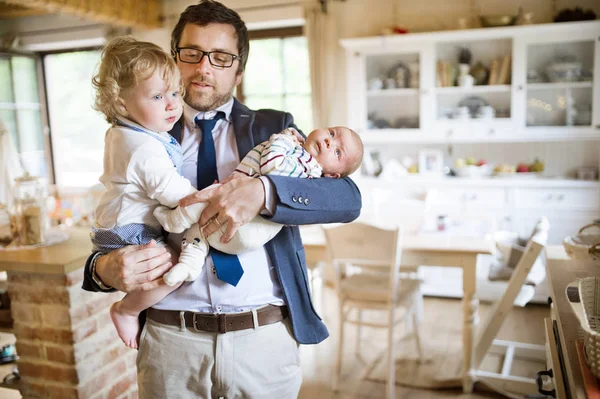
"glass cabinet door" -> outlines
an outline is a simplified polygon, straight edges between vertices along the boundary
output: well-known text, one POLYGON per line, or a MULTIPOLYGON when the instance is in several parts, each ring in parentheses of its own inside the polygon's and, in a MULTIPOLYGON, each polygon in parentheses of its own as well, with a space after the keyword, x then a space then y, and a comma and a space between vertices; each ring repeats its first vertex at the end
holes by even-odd
POLYGON ((367 97, 366 95, 367 125, 367 130, 386 129, 419 129, 421 124, 420 119, 420 99, 419 95, 420 81, 420 53, 369 54, 365 56, 367 97))
POLYGON ((497 129, 508 129, 512 122, 512 63, 513 41, 510 37, 481 40, 444 41, 436 44, 435 106, 434 110, 437 128, 446 131, 447 137, 455 137, 474 138, 480 134, 494 135, 497 129))
POLYGON ((592 126, 594 75, 593 77, 594 60, 599 56, 595 54, 595 43, 592 37, 588 40, 565 42, 530 44, 526 45, 526 126, 553 126, 558 127, 573 126, 588 127, 592 126))

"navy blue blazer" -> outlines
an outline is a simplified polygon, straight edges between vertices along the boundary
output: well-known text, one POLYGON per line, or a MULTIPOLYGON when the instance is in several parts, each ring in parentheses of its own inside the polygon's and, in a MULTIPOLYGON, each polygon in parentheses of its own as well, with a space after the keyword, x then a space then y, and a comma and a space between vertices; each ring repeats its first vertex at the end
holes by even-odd
MULTIPOLYGON (((325 178, 313 179, 305 179, 277 176, 268 176, 276 190, 276 206, 270 220, 285 225, 282 229, 265 247, 277 274, 290 315, 294 337, 300 344, 317 344, 329 336, 328 331, 314 307, 310 295, 304 248, 297 225, 342 222, 349 222, 359 217, 361 206, 361 196, 358 188, 350 178, 336 179, 325 178), (304 201, 297 201, 301 196, 304 201)), ((268 139, 271 134, 279 132, 288 127, 294 127, 292 114, 274 110, 251 110, 235 99, 231 115, 233 123, 240 160, 256 145, 268 139)), ((86 265, 83 289, 90 291, 99 291, 99 287, 93 282, 90 272, 90 257, 86 265)), ((177 123, 170 133, 179 141, 181 137, 181 123, 177 123)))

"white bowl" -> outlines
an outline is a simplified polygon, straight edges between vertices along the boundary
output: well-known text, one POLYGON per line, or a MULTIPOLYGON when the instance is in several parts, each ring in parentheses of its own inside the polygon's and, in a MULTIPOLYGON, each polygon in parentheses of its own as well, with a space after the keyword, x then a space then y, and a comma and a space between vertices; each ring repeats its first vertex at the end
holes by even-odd
POLYGON ((583 70, 581 62, 571 61, 573 62, 557 62, 549 65, 546 69, 546 73, 547 77, 550 82, 568 82, 579 81, 581 78, 583 70))
POLYGON ((459 177, 472 178, 479 178, 488 176, 492 173, 488 164, 480 166, 472 165, 468 165, 464 167, 454 169, 455 174, 459 177))

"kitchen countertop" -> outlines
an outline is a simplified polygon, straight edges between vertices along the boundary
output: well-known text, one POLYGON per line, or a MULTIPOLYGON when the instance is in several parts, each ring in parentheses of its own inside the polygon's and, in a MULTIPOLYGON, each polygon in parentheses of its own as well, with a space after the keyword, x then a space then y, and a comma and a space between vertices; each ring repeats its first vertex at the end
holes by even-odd
POLYGON ((572 310, 565 293, 566 288, 568 284, 575 281, 579 278, 591 277, 600 275, 600 269, 598 263, 593 261, 582 261, 570 259, 562 246, 550 246, 546 248, 547 260, 547 271, 553 305, 556 309, 557 321, 562 349, 564 356, 566 377, 571 399, 585 399, 586 396, 575 343, 578 336, 579 322, 572 310))
POLYGON ((441 186, 482 187, 539 188, 600 188, 600 182, 560 178, 511 178, 505 177, 499 178, 495 177, 483 178, 438 177, 433 177, 417 175, 412 176, 408 175, 397 179, 384 179, 360 176, 351 176, 359 186, 376 187, 385 185, 389 187, 394 184, 405 184, 417 186, 441 186))
POLYGON ((14 271, 35 273, 56 274, 65 274, 84 266, 86 260, 91 253, 92 245, 90 239, 90 228, 73 228, 68 230, 69 238, 65 241, 61 243, 49 246, 28 249, 0 251, 0 271, 14 271))

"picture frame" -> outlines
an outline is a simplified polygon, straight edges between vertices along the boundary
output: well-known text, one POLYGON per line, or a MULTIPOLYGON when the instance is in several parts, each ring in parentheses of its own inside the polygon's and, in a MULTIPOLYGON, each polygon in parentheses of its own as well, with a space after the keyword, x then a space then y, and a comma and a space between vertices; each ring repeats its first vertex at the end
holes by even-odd
POLYGON ((443 154, 441 150, 435 149, 424 149, 419 152, 419 159, 418 163, 419 169, 419 174, 428 175, 441 175, 443 172, 443 154))

